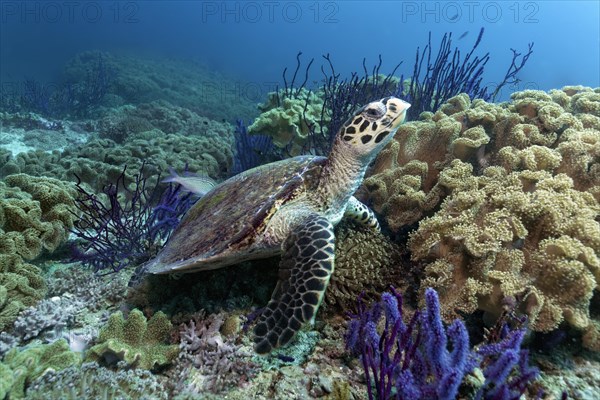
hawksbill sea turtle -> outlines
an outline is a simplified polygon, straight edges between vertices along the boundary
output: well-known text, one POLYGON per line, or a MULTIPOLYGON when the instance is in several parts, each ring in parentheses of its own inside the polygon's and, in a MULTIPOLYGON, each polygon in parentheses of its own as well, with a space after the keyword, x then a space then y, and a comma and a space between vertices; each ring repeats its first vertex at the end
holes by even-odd
POLYGON ((373 229, 379 229, 378 221, 372 211, 353 196, 362 181, 368 165, 385 145, 389 142, 404 119, 410 104, 397 98, 388 97, 365 105, 339 129, 328 157, 300 156, 257 167, 235 176, 214 187, 188 211, 163 248, 155 258, 143 266, 143 271, 155 274, 184 273, 215 269, 239 263, 243 261, 281 255, 278 283, 267 306, 260 316, 254 330, 255 351, 261 355, 288 343, 305 323, 313 322, 334 269, 335 227, 345 216, 373 229))

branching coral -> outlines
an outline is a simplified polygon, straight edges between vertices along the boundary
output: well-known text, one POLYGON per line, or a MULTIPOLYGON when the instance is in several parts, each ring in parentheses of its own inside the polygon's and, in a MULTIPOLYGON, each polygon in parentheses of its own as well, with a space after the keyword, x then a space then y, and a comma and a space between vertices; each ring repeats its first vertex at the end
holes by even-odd
POLYGON ((177 345, 164 344, 169 336, 172 326, 165 314, 161 312, 154 314, 150 320, 146 319, 141 311, 136 309, 131 312, 126 320, 120 311, 111 315, 106 326, 100 332, 98 343, 89 349, 85 359, 111 364, 117 361, 125 361, 129 367, 146 369, 151 370, 169 364, 178 356, 179 349, 177 345))
POLYGON ((180 345, 182 353, 178 362, 181 370, 177 391, 183 394, 206 393, 204 392, 219 393, 229 387, 242 385, 250 380, 257 372, 257 366, 251 361, 252 349, 244 348, 235 342, 239 332, 230 332, 227 336, 224 322, 227 320, 223 314, 212 314, 208 316, 202 311, 196 319, 180 326, 180 345))
POLYGON ((63 296, 42 300, 36 306, 25 309, 18 317, 15 322, 15 333, 25 341, 38 337, 44 333, 50 333, 50 341, 61 333, 63 329, 68 328, 72 326, 78 313, 82 311, 83 306, 83 302, 79 299, 73 296, 63 296))
POLYGON ((102 276, 80 266, 74 263, 57 269, 51 272, 47 278, 48 294, 49 297, 61 296, 74 296, 82 301, 84 305, 89 311, 94 312, 113 306, 117 304, 124 299, 129 278, 123 275, 117 276, 102 276))

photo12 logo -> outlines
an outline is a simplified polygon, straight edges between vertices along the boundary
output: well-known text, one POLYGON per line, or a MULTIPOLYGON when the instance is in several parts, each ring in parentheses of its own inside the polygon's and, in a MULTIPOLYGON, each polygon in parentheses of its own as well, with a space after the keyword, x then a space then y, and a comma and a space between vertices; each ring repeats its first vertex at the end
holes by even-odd
POLYGON ((0 22, 5 23, 37 24, 42 23, 92 23, 107 22, 131 24, 139 22, 139 3, 134 1, 32 1, 0 1, 0 22))
POLYGON ((538 23, 539 21, 536 17, 539 11, 539 2, 489 2, 467 1, 463 2, 447 1, 403 1, 401 4, 401 21, 404 23, 408 22, 437 23, 443 22, 450 23, 479 23, 483 22, 492 23, 496 23, 501 21, 517 23, 538 23))
POLYGON ((231 23, 274 23, 278 22, 297 23, 303 21, 317 23, 335 23, 339 22, 338 18, 339 7, 338 3, 330 1, 325 2, 291 1, 266 1, 262 2, 248 1, 203 1, 201 7, 201 21, 204 23, 210 22, 231 23))
POLYGON ((212 82, 203 82, 192 89, 200 94, 201 98, 207 101, 213 101, 217 99, 222 102, 230 102, 235 104, 239 102, 250 102, 257 103, 262 101, 271 92, 277 90, 277 82, 243 82, 242 81, 225 84, 220 84, 212 82))

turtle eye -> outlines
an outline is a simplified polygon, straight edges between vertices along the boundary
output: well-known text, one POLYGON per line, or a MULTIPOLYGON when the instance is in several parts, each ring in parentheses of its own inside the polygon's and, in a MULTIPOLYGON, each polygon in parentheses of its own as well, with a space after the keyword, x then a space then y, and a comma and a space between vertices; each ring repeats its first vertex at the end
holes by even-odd
POLYGON ((371 120, 381 118, 385 113, 385 106, 382 107, 382 105, 380 106, 374 106, 366 108, 363 112, 364 115, 371 120))

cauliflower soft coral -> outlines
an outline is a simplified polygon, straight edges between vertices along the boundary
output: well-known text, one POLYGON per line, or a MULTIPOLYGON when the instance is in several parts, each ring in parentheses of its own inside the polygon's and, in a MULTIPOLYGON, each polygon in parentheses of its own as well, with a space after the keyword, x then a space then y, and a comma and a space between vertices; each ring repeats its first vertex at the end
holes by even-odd
MULTIPOLYGON (((425 277, 421 287, 435 287, 439 292, 445 317, 449 319, 455 309, 470 313, 480 308, 495 317, 499 314, 507 297, 523 296, 522 310, 530 316, 531 327, 538 331, 549 331, 557 327, 563 320, 579 330, 590 326, 589 305, 594 289, 600 288, 600 225, 596 220, 600 214, 600 206, 590 193, 574 190, 572 179, 562 173, 555 176, 545 171, 526 171, 507 173, 501 167, 488 167, 482 176, 470 178, 471 186, 457 185, 435 216, 422 221, 417 231, 412 234, 410 244, 413 259, 425 264, 425 277)), ((440 178, 451 177, 451 170, 471 167, 456 159, 440 178)))

